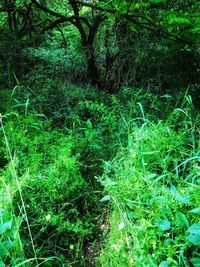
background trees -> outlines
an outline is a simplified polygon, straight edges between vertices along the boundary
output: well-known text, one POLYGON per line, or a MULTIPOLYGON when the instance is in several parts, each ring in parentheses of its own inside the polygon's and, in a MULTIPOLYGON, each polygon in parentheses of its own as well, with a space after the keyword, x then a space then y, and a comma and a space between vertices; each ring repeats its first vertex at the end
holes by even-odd
POLYGON ((196 84, 199 80, 199 38, 200 26, 198 1, 117 1, 82 1, 78 0, 62 1, 39 1, 35 0, 25 1, 11 1, 1 1, 1 19, 2 51, 1 56, 4 67, 4 75, 8 75, 11 70, 18 76, 23 75, 24 71, 20 61, 24 62, 23 49, 28 47, 37 48, 41 46, 48 33, 60 45, 67 50, 72 38, 77 43, 72 45, 77 54, 85 58, 83 82, 87 80, 102 90, 117 91, 125 83, 133 86, 151 83, 153 78, 153 83, 164 91, 170 88, 184 87, 190 84, 196 84), (13 47, 9 46, 12 51, 8 52, 6 48, 8 43, 12 43, 13 47), (69 36, 73 25, 74 37, 69 36), (9 65, 10 71, 6 71, 9 65))

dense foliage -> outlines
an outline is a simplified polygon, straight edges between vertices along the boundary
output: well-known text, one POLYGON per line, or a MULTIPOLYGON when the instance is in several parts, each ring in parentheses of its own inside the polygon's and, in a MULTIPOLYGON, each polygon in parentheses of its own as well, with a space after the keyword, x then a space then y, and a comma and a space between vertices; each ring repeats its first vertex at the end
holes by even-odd
POLYGON ((200 267, 200 183, 200 21, 199 17, 200 2, 191 0, 184 1, 156 0, 140 1, 122 0, 67 0, 63 1, 29 0, 0 0, 0 205, 0 266, 80 266, 125 267, 131 266, 192 267, 200 267))

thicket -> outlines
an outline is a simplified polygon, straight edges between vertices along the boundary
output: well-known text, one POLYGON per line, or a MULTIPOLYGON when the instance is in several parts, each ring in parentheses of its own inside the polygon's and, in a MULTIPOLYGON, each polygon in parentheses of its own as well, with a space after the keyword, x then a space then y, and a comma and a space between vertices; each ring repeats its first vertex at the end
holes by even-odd
POLYGON ((199 40, 200 26, 198 1, 117 1, 80 1, 76 0, 62 1, 16 1, 0 1, 0 65, 1 69, 0 84, 0 257, 0 266, 100 266, 104 267, 149 266, 173 267, 177 266, 198 267, 200 263, 199 257, 200 235, 200 186, 199 182, 200 172, 200 100, 199 87, 200 59, 199 40))

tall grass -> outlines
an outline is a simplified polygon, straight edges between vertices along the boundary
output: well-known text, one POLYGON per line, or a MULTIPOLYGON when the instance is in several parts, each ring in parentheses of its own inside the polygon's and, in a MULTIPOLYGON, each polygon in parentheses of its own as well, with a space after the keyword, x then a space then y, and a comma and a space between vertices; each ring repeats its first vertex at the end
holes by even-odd
MULTIPOLYGON (((200 244, 199 220, 200 206, 200 186, 199 182, 200 146, 199 139, 200 127, 200 121, 198 116, 192 116, 192 107, 175 108, 173 112, 167 116, 167 120, 156 123, 152 123, 146 120, 143 108, 140 103, 140 109, 144 123, 140 126, 132 121, 129 122, 129 128, 128 145, 119 149, 118 154, 113 160, 106 164, 104 175, 99 179, 105 188, 106 196, 102 199, 110 200, 110 208, 112 211, 109 223, 110 229, 107 242, 98 262, 100 266, 190 266, 198 266, 199 262, 199 253, 198 248, 200 244)), ((185 103, 188 104, 189 97, 185 103)))
MULTIPOLYGON (((13 195, 13 191, 15 190, 11 184, 7 182, 4 176, 1 176, 1 208, 0 206, 1 212, 1 226, 0 224, 1 232, 1 262, 2 266, 7 266, 4 264, 13 263, 17 263, 16 259, 20 259, 23 260, 24 256, 23 249, 19 233, 20 221, 14 214, 13 207, 12 199, 13 195)), ((7 137, 5 131, 2 119, 2 115, 0 115, 0 123, 1 129, 3 133, 4 140, 7 152, 7 156, 8 156, 10 160, 9 169, 12 175, 13 180, 17 183, 20 191, 19 182, 16 173, 14 163, 14 159, 11 155, 10 149, 7 137)))
POLYGON ((199 138, 200 128, 200 120, 198 112, 193 108, 192 99, 186 94, 178 97, 177 102, 170 96, 159 97, 140 89, 136 94, 126 87, 120 94, 110 96, 102 95, 79 88, 73 92, 63 86, 62 91, 62 104, 68 96, 67 110, 65 104, 57 111, 50 116, 51 107, 43 105, 42 111, 48 110, 46 115, 40 113, 40 108, 31 97, 24 100, 24 95, 17 90, 11 92, 14 98, 13 113, 0 119, 1 127, 1 158, 5 160, 0 175, 1 204, 0 211, 0 257, 2 266, 100 266, 104 267, 139 266, 198 266, 199 230, 199 210, 200 142, 199 138), (78 98, 81 90, 81 99, 78 98))

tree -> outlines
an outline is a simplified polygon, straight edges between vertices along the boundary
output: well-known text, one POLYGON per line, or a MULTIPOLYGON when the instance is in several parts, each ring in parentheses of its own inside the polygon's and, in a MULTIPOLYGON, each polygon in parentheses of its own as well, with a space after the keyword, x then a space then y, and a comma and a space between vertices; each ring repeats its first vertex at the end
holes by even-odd
MULTIPOLYGON (((163 39, 176 43, 178 51, 180 48, 190 54, 196 65, 199 65, 198 52, 200 31, 199 6, 198 1, 188 0, 189 1, 180 0, 176 1, 166 0, 150 0, 146 1, 118 0, 99 0, 93 1, 79 0, 75 0, 55 1, 28 0, 18 1, 11 0, 2 2, 0 9, 7 17, 7 28, 12 35, 21 42, 27 35, 31 39, 34 35, 35 40, 39 40, 38 37, 51 30, 58 28, 62 31, 61 26, 67 24, 71 24, 76 28, 80 35, 81 39, 82 47, 87 59, 88 73, 93 85, 103 89, 106 85, 100 71, 95 54, 95 39, 101 26, 107 19, 112 18, 115 20, 121 21, 125 28, 129 27, 133 32, 152 33, 158 38, 163 39)), ((107 55, 105 63, 107 70, 112 63, 112 59, 107 55)))

